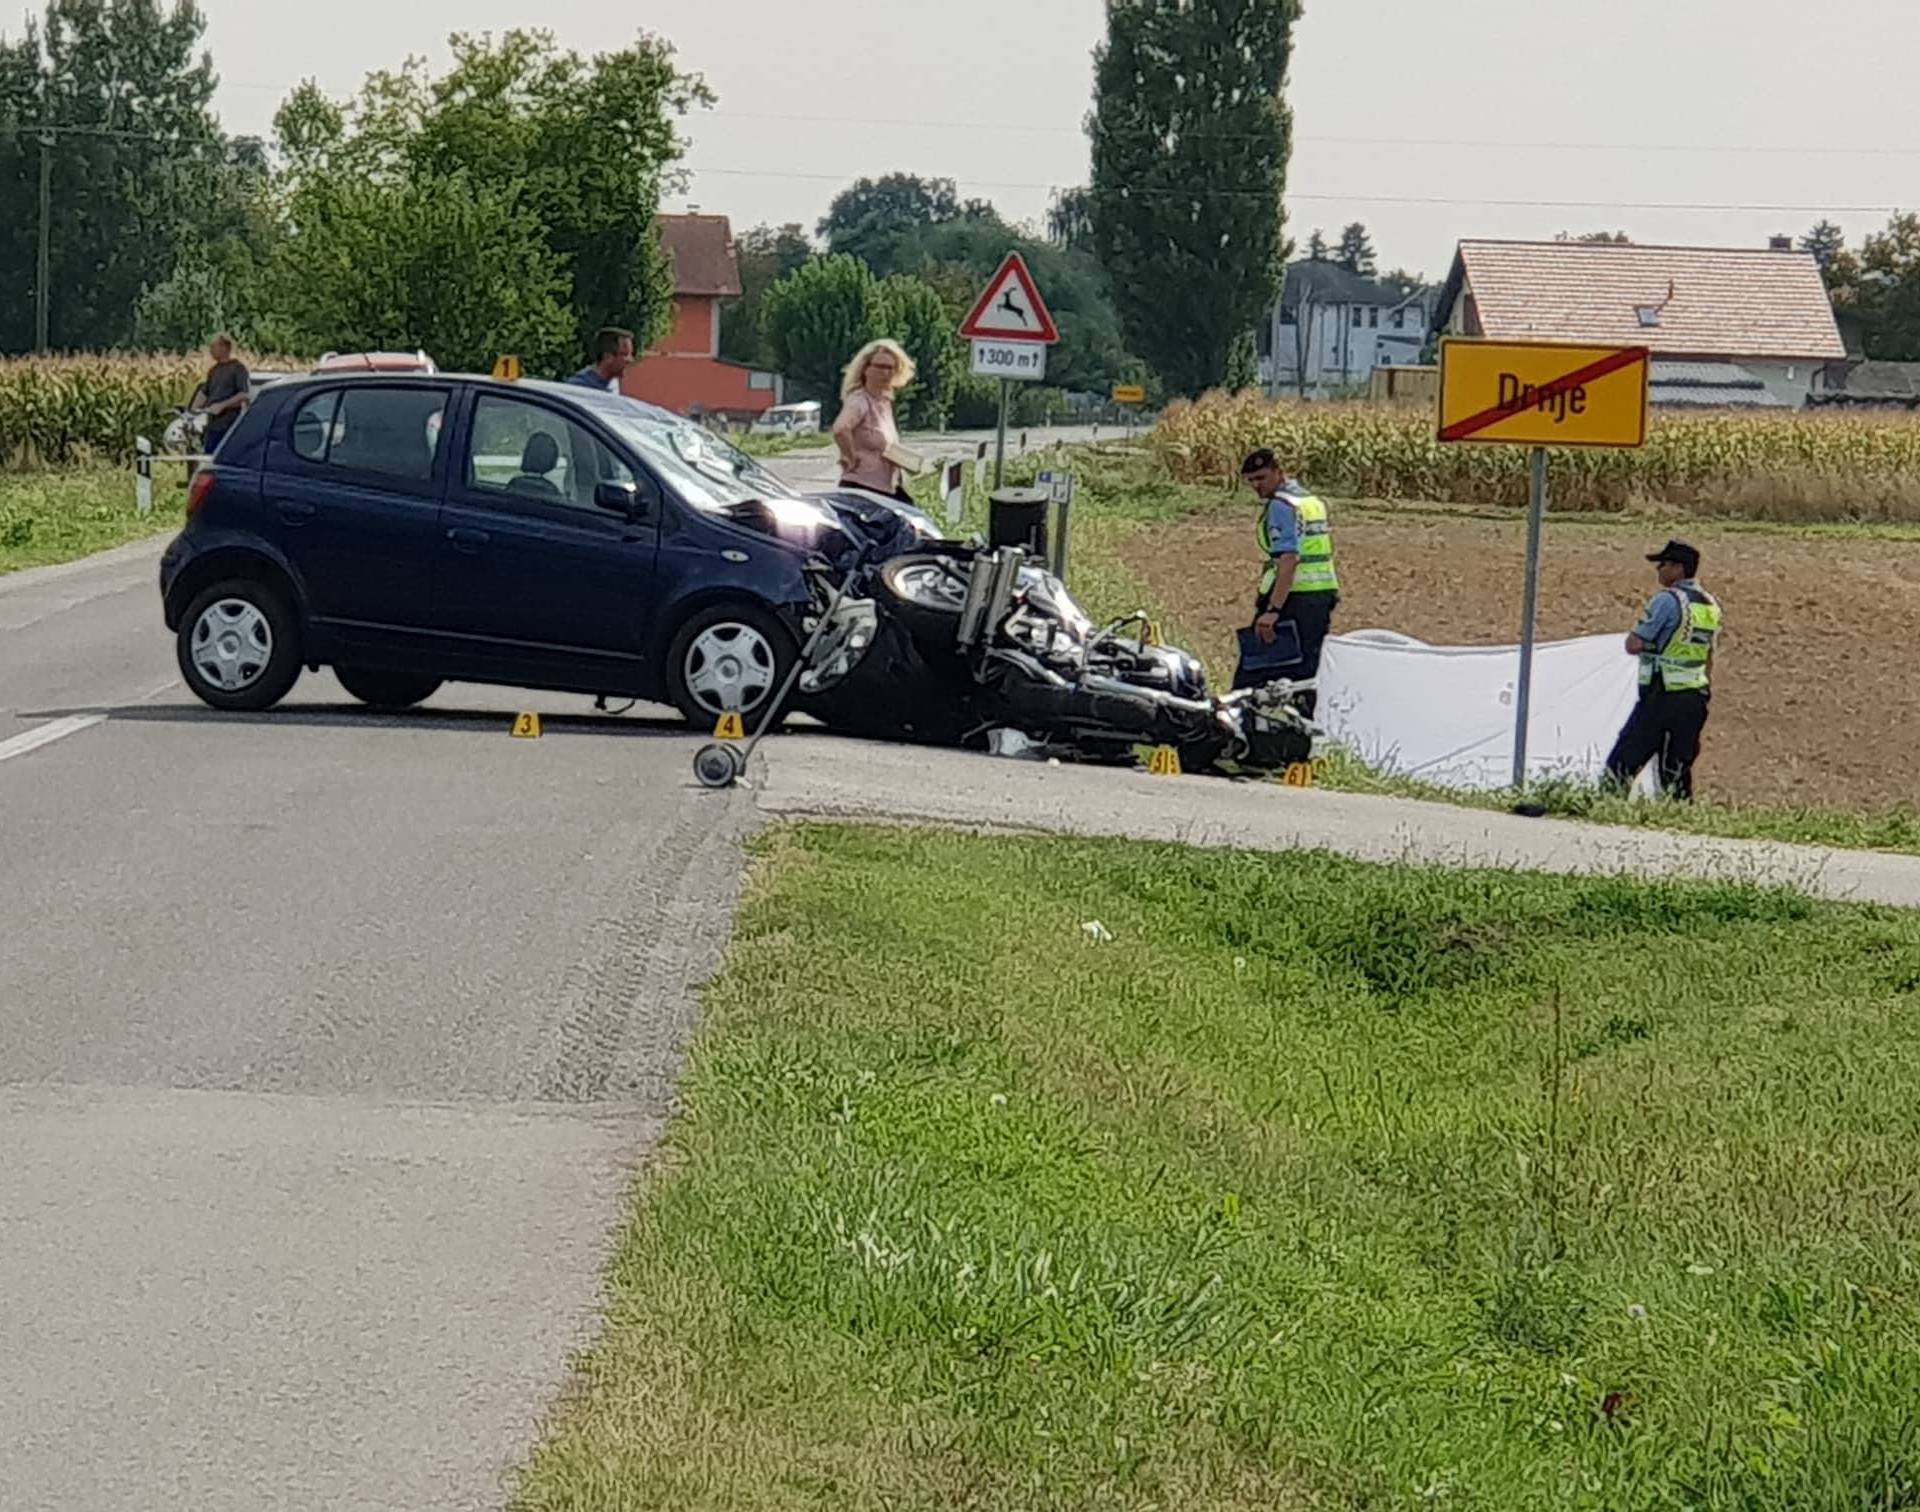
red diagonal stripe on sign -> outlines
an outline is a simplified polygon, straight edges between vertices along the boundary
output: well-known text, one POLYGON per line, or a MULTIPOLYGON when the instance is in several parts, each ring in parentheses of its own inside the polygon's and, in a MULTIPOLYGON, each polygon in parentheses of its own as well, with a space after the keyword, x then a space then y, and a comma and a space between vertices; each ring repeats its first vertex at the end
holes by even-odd
MULTIPOLYGON (((1536 407, 1541 401, 1582 386, 1646 360, 1650 357, 1650 349, 1642 347, 1622 349, 1536 389, 1527 408, 1536 407)), ((1524 413, 1524 409, 1509 409, 1497 406, 1442 428, 1439 439, 1443 441, 1463 440, 1505 420, 1524 413)))

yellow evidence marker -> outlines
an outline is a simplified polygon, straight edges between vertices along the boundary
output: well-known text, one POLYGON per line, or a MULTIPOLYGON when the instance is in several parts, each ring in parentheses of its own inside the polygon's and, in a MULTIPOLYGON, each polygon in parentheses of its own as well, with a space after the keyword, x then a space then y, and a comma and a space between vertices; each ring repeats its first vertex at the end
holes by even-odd
POLYGON ((511 729, 512 737, 524 739, 540 739, 543 733, 540 714, 533 712, 522 712, 517 717, 511 729))
POLYGON ((719 741, 738 741, 745 738, 744 720, 738 711, 728 711, 720 716, 715 728, 713 738, 719 741))
POLYGON ((1283 774, 1284 785, 1296 787, 1311 787, 1315 785, 1315 770, 1313 764, 1306 762, 1295 762, 1288 765, 1283 774))
POLYGON ((1149 774, 1158 777, 1177 777, 1183 774, 1177 749, 1169 746, 1162 746, 1154 749, 1149 760, 1149 774))
POLYGON ((497 358, 492 370, 492 376, 497 380, 512 382, 518 381, 522 376, 523 372, 521 360, 516 355, 503 355, 497 358))

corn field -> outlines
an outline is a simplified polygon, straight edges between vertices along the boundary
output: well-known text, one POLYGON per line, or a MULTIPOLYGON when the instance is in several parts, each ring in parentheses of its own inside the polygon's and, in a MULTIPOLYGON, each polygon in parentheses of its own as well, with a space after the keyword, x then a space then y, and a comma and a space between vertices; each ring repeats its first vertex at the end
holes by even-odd
MULTIPOLYGON (((1762 519, 1920 521, 1920 419, 1911 416, 1810 413, 1656 415, 1645 447, 1637 450, 1568 450, 1554 453, 1550 493, 1554 509, 1614 509, 1651 505, 1762 519)), ((1438 443, 1432 415, 1426 410, 1363 404, 1303 403, 1245 395, 1213 395, 1169 406, 1148 442, 1179 480, 1231 484, 1243 455, 1259 446, 1273 447, 1283 466, 1317 488, 1351 497, 1524 505, 1527 492, 1527 448, 1514 446, 1438 443)))
MULTIPOLYGON (((132 457, 134 436, 143 434, 157 442, 176 409, 185 405, 211 365, 204 354, 189 355, 36 357, 0 360, 0 467, 27 468, 124 461, 132 457)), ((262 359, 260 366, 290 366, 262 359)))

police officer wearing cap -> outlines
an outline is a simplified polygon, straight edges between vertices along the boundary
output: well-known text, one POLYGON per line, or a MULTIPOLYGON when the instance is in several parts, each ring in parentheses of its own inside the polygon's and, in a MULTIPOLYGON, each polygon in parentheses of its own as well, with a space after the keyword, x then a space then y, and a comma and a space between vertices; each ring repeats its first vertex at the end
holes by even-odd
POLYGON ((1626 650, 1639 658, 1639 699, 1606 762, 1607 780, 1624 789, 1650 760, 1656 759, 1664 793, 1682 800, 1692 799, 1692 771, 1709 711, 1711 672, 1715 645, 1722 626, 1721 607, 1696 581, 1700 558, 1698 550, 1682 541, 1672 540, 1651 556, 1660 587, 1640 621, 1626 639, 1626 650))
MULTIPOLYGON (((1291 623, 1297 631, 1301 656, 1298 665, 1288 667, 1279 674, 1300 682, 1316 677, 1339 591, 1326 503, 1287 476, 1271 449, 1261 448, 1248 455, 1240 469, 1244 480, 1263 505, 1256 530, 1265 564, 1255 602, 1253 632, 1262 645, 1273 645, 1283 624, 1291 623)), ((1257 684, 1267 679, 1249 671, 1244 653, 1234 681, 1235 688, 1257 684)), ((1304 689, 1294 702, 1309 719, 1315 714, 1317 695, 1304 689)))

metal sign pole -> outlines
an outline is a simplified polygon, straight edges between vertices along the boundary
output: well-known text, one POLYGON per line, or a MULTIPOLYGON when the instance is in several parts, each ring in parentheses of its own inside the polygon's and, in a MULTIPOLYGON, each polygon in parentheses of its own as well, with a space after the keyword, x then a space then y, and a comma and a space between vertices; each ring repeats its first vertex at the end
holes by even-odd
POLYGON ((994 468, 994 489, 999 489, 1002 485, 1010 395, 1012 388, 1012 381, 1002 377, 1000 384, 1000 397, 994 468))
POLYGON ((1512 786, 1518 792, 1526 788, 1526 763, 1533 657, 1536 626, 1543 526, 1547 500, 1547 451, 1537 446, 1531 450, 1531 475, 1525 588, 1517 690, 1512 786))

